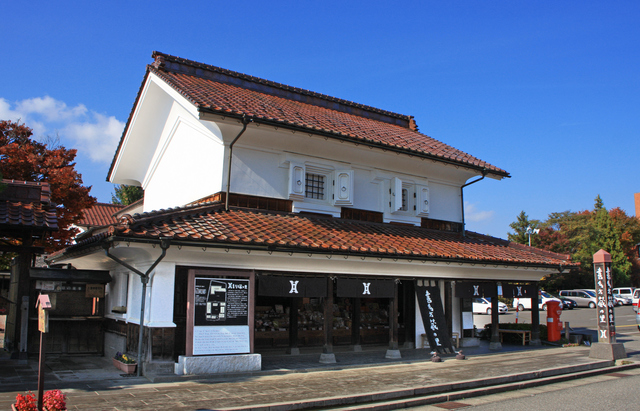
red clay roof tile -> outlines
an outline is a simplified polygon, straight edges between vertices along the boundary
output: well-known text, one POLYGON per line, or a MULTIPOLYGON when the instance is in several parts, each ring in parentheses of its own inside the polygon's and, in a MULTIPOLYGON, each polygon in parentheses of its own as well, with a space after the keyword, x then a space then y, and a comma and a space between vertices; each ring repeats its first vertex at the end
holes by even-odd
MULTIPOLYGON (((211 205, 167 211, 145 213, 112 228, 111 234, 118 237, 154 240, 168 236, 187 246, 190 241, 197 245, 210 245, 262 246, 271 250, 306 252, 333 252, 354 254, 360 256, 421 258, 476 263, 503 263, 554 267, 575 265, 568 256, 544 251, 499 239, 470 232, 463 236, 458 233, 438 231, 419 227, 400 226, 378 223, 360 222, 304 216, 298 214, 265 212, 247 209, 235 208, 225 211, 219 206, 211 205)), ((104 239, 104 236, 95 236, 67 249, 65 255, 104 239)))
POLYGON ((117 220, 114 214, 123 209, 125 206, 117 204, 99 203, 95 203, 91 208, 83 210, 84 218, 77 223, 78 226, 95 227, 104 226, 117 223, 117 220))
POLYGON ((482 170, 500 177, 510 177, 506 171, 419 132, 412 117, 375 108, 235 72, 217 67, 161 53, 154 52, 155 63, 148 66, 148 72, 156 75, 177 91, 201 111, 233 116, 250 116, 255 121, 305 130, 356 143, 366 144, 482 170))
POLYGON ((5 185, 5 189, 0 192, 0 226, 4 232, 25 230, 48 231, 54 231, 58 230, 56 210, 50 201, 50 188, 49 183, 43 182, 30 182, 4 179, 0 182, 5 185))

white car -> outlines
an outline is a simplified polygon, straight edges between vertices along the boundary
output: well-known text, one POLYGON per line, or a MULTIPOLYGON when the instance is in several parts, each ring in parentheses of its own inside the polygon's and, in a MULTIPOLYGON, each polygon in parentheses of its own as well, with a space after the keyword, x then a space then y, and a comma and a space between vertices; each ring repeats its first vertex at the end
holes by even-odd
POLYGON ((623 305, 630 305, 633 299, 624 297, 619 294, 613 294, 614 299, 614 303, 616 306, 623 305))
POLYGON ((617 294, 624 298, 632 299, 634 294, 635 288, 631 287, 618 287, 620 288, 615 288, 612 290, 612 294, 616 295, 617 294))
MULTIPOLYGON (((490 315, 492 313, 491 306, 491 298, 474 298, 472 306, 473 313, 486 314, 490 315)), ((498 308, 499 314, 507 313, 508 309, 507 305, 501 302, 498 302, 498 308)))
MULTIPOLYGON (((637 311, 638 301, 639 303, 640 297, 640 287, 639 289, 635 289, 634 292, 632 299, 633 310, 636 311, 637 311)), ((639 328, 640 330, 640 325, 639 328)))
MULTIPOLYGON (((538 306, 540 310, 547 311, 547 303, 550 301, 555 301, 559 303, 562 308, 562 302, 560 299, 556 298, 544 291, 540 291, 540 298, 538 306)), ((515 308, 519 311, 522 311, 526 309, 531 309, 531 298, 514 298, 513 303, 513 308, 515 308)))

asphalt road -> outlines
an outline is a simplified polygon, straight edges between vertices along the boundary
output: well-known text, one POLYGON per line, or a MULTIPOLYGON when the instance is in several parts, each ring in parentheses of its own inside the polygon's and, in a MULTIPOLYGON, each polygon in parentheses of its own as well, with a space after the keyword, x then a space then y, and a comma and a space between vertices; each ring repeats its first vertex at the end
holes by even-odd
MULTIPOLYGON (((528 411, 533 410, 605 410, 610 411, 640 409, 637 387, 640 383, 640 367, 623 373, 608 374, 537 387, 461 400, 455 403, 433 405, 422 407, 408 408, 414 411, 426 411, 448 409, 471 409, 480 411, 489 410, 528 411)), ((623 343, 629 360, 640 361, 640 332, 636 323, 636 315, 631 306, 615 307, 617 342, 623 343)), ((561 320, 569 323, 574 332, 587 333, 597 336, 596 309, 579 308, 572 310, 565 310, 561 315, 561 320)), ((517 316, 518 322, 531 323, 531 311, 520 312, 510 311, 506 314, 500 315, 500 322, 515 322, 517 316)), ((491 320, 489 315, 473 315, 476 327, 481 328, 491 320)), ((547 312, 540 312, 540 324, 546 323, 547 312)))
POLYGON ((413 411, 431 411, 449 409, 487 411, 503 410, 512 411, 551 410, 556 411, 573 410, 590 410, 625 411, 638 409, 638 397, 637 388, 640 383, 640 369, 636 368, 622 373, 608 374, 537 387, 461 400, 454 403, 446 403, 421 407, 407 408, 413 411))

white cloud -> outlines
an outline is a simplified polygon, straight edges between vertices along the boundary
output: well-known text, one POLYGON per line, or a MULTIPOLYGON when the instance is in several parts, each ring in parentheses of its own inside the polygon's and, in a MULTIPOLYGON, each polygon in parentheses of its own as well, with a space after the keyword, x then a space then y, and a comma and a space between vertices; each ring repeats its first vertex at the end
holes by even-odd
POLYGON ((102 163, 107 163, 111 161, 125 124, 112 116, 107 116, 88 109, 85 105, 79 104, 74 107, 70 107, 64 102, 47 96, 18 101, 13 106, 6 100, 0 97, 0 119, 15 121, 19 120, 33 129, 34 137, 39 140, 48 136, 58 136, 62 145, 69 149, 78 149, 78 156, 87 157, 93 162, 102 163))
POLYGON ((15 105, 18 112, 40 115, 44 117, 46 121, 51 122, 73 121, 75 119, 83 117, 88 111, 84 105, 80 104, 76 107, 70 108, 63 102, 47 96, 43 97, 22 100, 15 105))
POLYGON ((478 209, 476 205, 471 203, 465 202, 465 220, 478 223, 479 222, 486 222, 491 220, 494 216, 495 212, 493 211, 483 211, 478 209))

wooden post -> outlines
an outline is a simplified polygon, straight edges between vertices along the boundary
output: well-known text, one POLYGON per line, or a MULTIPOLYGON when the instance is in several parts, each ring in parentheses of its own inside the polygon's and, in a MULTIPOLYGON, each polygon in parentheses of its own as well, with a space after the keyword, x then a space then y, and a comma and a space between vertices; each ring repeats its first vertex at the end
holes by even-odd
POLYGON ((596 309, 597 317, 598 342, 591 345, 590 354, 590 358, 595 358, 609 360, 615 360, 627 357, 624 345, 616 342, 616 336, 614 312, 614 300, 612 292, 613 286, 612 260, 611 254, 601 249, 593 255, 594 275, 597 303, 596 309))
POLYGON ((44 380, 45 368, 46 334, 49 330, 48 319, 48 312, 52 307, 50 300, 48 295, 40 294, 36 303, 36 307, 38 310, 38 328, 40 332, 39 364, 38 371, 38 398, 37 407, 39 411, 42 411, 43 407, 44 380))
POLYGON ((535 285, 534 294, 531 299, 531 319, 532 329, 531 338, 529 344, 532 345, 541 345, 540 334, 540 321, 539 314, 540 316, 539 304, 540 298, 539 289, 539 285, 537 281, 533 284, 535 285))
POLYGON ((333 352, 333 306, 334 302, 333 293, 334 288, 333 284, 333 280, 331 277, 327 277, 327 297, 325 298, 324 311, 324 340, 323 351, 320 358, 320 363, 336 363, 335 355, 333 352))
POLYGON ((353 298, 353 302, 352 307, 353 307, 352 330, 352 343, 354 351, 362 351, 361 342, 361 333, 360 329, 361 325, 361 298, 353 298))
POLYGON ((45 364, 46 332, 40 332, 40 339, 38 377, 38 398, 37 407, 39 411, 43 411, 43 402, 44 384, 45 364))
POLYGON ((293 355, 299 355, 300 353, 298 345, 299 344, 298 337, 298 316, 299 298, 293 296, 290 300, 289 325, 289 346, 286 353, 293 355))

